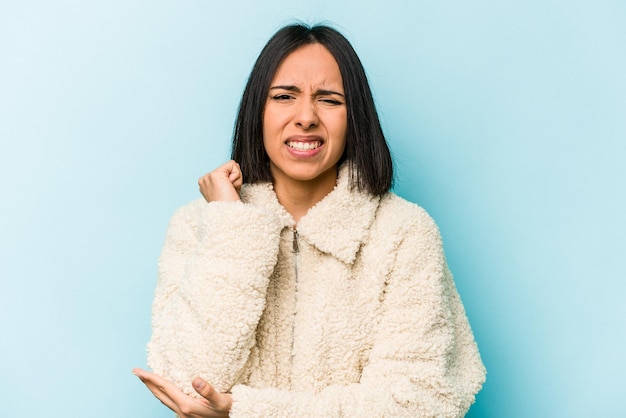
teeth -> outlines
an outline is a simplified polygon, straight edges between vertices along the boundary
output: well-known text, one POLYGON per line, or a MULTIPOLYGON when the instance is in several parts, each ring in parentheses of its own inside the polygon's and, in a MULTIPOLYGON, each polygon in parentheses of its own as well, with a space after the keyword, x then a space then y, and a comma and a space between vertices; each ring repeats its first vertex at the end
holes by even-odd
POLYGON ((318 141, 310 142, 302 142, 290 141, 286 143, 289 147, 299 151, 305 151, 314 149, 318 148, 321 144, 322 143, 318 141))

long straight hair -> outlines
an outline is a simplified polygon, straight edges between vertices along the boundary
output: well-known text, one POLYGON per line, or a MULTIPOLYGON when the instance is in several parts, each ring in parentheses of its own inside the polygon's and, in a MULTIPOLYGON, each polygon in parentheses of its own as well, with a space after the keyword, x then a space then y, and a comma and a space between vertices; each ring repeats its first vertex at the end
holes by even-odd
POLYGON ((368 81, 362 63, 348 40, 336 30, 325 25, 309 26, 301 24, 295 24, 284 27, 275 33, 262 50, 254 65, 246 85, 240 104, 234 130, 232 149, 232 158, 240 164, 244 181, 248 183, 267 182, 272 181, 269 159, 264 147, 263 138, 263 115, 271 82, 279 66, 289 54, 304 45, 318 43, 325 47, 337 61, 343 81, 347 112, 346 146, 338 164, 347 163, 349 167, 351 186, 378 196, 385 194, 392 187, 393 171, 392 158, 382 130, 368 81))

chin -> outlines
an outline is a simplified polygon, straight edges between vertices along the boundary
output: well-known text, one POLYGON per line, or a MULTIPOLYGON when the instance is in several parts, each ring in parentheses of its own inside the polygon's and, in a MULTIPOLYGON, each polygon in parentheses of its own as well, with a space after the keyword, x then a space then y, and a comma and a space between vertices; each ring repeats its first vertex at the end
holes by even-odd
POLYGON ((333 167, 325 169, 311 169, 295 170, 291 173, 287 173, 289 177, 295 180, 302 181, 312 181, 326 177, 335 172, 333 167))
POLYGON ((337 168, 336 166, 327 167, 311 164, 292 163, 286 165, 285 169, 281 169, 275 165, 275 169, 272 174, 275 180, 293 181, 302 182, 314 182, 317 180, 328 179, 329 176, 335 176, 337 168))

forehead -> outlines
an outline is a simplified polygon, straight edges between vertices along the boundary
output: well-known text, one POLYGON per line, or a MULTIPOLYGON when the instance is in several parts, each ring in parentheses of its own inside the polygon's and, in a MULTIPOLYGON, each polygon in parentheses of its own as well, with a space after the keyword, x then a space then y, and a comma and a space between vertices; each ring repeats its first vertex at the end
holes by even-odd
POLYGON ((342 87, 342 79, 338 64, 333 55, 329 52, 327 48, 318 43, 304 45, 286 56, 277 69, 272 81, 272 85, 278 83, 282 85, 286 84, 299 86, 314 85, 334 86, 335 88, 342 87))

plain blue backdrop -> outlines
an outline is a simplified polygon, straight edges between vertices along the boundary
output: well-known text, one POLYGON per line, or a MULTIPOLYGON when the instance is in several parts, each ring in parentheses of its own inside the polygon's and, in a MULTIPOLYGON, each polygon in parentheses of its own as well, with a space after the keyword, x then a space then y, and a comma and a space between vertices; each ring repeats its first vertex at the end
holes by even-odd
POLYGON ((351 40, 366 67, 397 166, 396 192, 426 208, 440 225, 449 261, 488 370, 488 379, 468 417, 626 417, 625 395, 626 291, 626 4, 622 1, 362 1, 164 1, 0 0, 0 417, 171 417, 129 371, 144 364, 157 259, 169 218, 176 208, 198 196, 196 178, 227 160, 233 120, 246 77, 260 49, 274 31, 295 18, 308 22, 330 22, 351 40))

